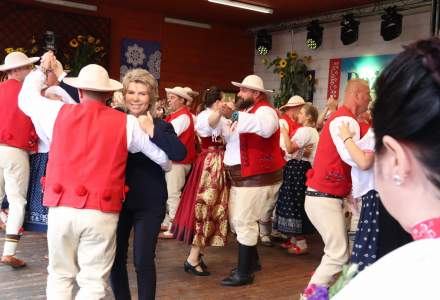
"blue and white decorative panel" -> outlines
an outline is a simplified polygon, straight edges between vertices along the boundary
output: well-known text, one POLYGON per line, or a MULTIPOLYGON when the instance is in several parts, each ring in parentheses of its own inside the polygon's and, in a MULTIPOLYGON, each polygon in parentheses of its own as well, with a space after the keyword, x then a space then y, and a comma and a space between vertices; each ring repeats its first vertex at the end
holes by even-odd
POLYGON ((124 38, 122 41, 121 58, 120 77, 121 81, 128 70, 136 68, 142 68, 148 70, 158 81, 160 78, 160 64, 161 60, 160 43, 152 41, 138 40, 124 38))

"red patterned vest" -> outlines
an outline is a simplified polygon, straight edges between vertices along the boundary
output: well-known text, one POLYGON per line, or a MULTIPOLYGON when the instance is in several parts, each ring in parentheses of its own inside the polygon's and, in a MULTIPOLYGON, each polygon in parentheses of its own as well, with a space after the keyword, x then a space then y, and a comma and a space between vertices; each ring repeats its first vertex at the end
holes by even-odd
POLYGON ((71 207, 79 209, 92 209, 107 212, 116 213, 120 211, 125 197, 125 171, 128 152, 126 128, 127 116, 119 111, 110 108, 97 101, 90 101, 77 105, 63 105, 55 121, 52 141, 46 173, 46 177, 42 181, 44 188, 44 195, 43 204, 50 207, 59 206, 71 207))
POLYGON ((337 196, 344 197, 350 193, 351 189, 351 167, 341 159, 334 144, 330 133, 329 126, 332 120, 338 117, 345 116, 351 117, 356 120, 355 115, 344 106, 342 106, 337 111, 332 114, 326 122, 321 132, 320 137, 314 161, 314 167, 307 172, 307 178, 306 185, 320 192, 331 194, 337 196))
POLYGON ((180 134, 179 139, 185 146, 187 150, 187 156, 183 160, 179 161, 173 161, 173 163, 184 164, 192 164, 196 157, 196 149, 195 145, 196 141, 195 136, 195 130, 194 125, 193 118, 191 113, 187 107, 184 107, 176 112, 168 116, 164 121, 171 123, 171 121, 177 118, 182 115, 187 115, 190 121, 190 125, 185 131, 180 134))
POLYGON ((2 144, 18 148, 29 151, 37 151, 38 145, 38 137, 36 133, 31 119, 20 110, 18 106, 18 96, 22 85, 18 80, 10 79, 0 83, 0 144, 2 144))
MULTIPOLYGON (((239 137, 240 141, 241 172, 242 177, 247 177, 262 174, 272 173, 284 167, 285 161, 281 154, 282 152, 279 145, 280 137, 280 130, 278 129, 270 138, 265 138, 253 133, 241 133, 239 137)), ((261 100, 247 113, 255 113, 258 108, 265 106, 273 108, 269 102, 261 100)))
POLYGON ((292 137, 295 133, 297 129, 301 127, 302 126, 297 123, 287 115, 286 114, 282 114, 279 118, 284 120, 288 123, 289 129, 289 137, 292 137))

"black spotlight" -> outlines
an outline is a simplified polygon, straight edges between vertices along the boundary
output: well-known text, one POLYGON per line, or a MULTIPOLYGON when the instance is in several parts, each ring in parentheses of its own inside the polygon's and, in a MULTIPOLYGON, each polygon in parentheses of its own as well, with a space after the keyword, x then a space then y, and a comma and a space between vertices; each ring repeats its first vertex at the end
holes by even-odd
POLYGON ((261 55, 266 55, 268 54, 272 47, 272 36, 266 31, 268 30, 261 30, 257 32, 256 41, 256 48, 257 52, 261 55))
POLYGON ((355 20, 353 14, 348 14, 343 16, 343 20, 341 22, 341 29, 340 36, 341 40, 344 45, 348 45, 353 43, 357 41, 358 37, 359 21, 355 20))
POLYGON ((402 15, 398 14, 397 12, 397 8, 394 6, 385 9, 385 14, 380 18, 382 18, 381 27, 381 35, 385 41, 389 41, 394 39, 401 35, 402 29, 402 15))
POLYGON ((323 31, 323 27, 320 26, 318 20, 313 20, 307 27, 307 31, 308 31, 307 35, 306 44, 308 48, 312 49, 316 49, 320 47, 322 43, 323 31))

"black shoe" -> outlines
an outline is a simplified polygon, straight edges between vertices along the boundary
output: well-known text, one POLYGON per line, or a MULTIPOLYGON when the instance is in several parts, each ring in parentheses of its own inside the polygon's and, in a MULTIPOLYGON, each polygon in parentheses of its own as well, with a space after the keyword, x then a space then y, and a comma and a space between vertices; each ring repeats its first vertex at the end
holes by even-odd
MULTIPOLYGON (((262 269, 262 267, 259 261, 258 260, 256 264, 251 271, 252 273, 261 271, 262 269)), ((237 268, 235 268, 231 270, 230 274, 231 276, 233 275, 237 272, 237 268)))
POLYGON ((199 266, 201 266, 200 262, 198 265, 194 266, 193 266, 187 261, 185 261, 184 266, 184 271, 188 273, 192 273, 193 275, 202 276, 209 276, 210 274, 211 273, 202 268, 203 272, 202 270, 201 272, 196 269, 199 266))
POLYGON ((208 268, 203 259, 204 254, 203 256, 203 254, 199 254, 199 257, 200 265, 202 268, 202 269, 206 271, 208 268))
POLYGON ((228 286, 239 286, 251 284, 253 283, 254 277, 252 274, 248 275, 242 275, 237 272, 235 272, 235 273, 227 278, 226 278, 221 281, 221 285, 228 286))

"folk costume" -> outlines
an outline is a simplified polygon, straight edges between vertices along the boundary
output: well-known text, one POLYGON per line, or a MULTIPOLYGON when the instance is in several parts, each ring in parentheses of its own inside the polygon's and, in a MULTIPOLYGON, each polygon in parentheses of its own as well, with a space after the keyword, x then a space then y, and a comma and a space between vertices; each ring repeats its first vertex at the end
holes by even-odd
MULTIPOLYGON (((76 279, 80 289, 75 299, 100 299, 105 297, 107 281, 114 258, 116 246, 116 227, 127 189, 125 185, 125 169, 128 152, 142 152, 165 169, 169 169, 170 163, 165 153, 150 141, 149 137, 141 129, 136 118, 107 107, 100 101, 92 100, 76 105, 65 104, 58 101, 52 101, 40 95, 46 75, 38 68, 26 77, 19 99, 19 107, 26 114, 38 122, 42 132, 51 142, 51 146, 46 175, 43 180, 44 197, 43 202, 49 209, 47 238, 48 242, 49 258, 47 292, 47 299, 72 299, 73 281, 76 279)), ((122 84, 108 78, 107 70, 97 65, 88 65, 81 70, 77 78, 65 78, 65 82, 80 89, 107 92, 122 89, 122 84)))
MULTIPOLYGON (((180 202, 181 193, 186 181, 186 177, 190 172, 192 164, 196 157, 194 120, 190 111, 185 105, 177 111, 165 118, 165 121, 171 123, 179 139, 185 146, 187 151, 187 155, 183 160, 177 161, 173 161, 171 171, 166 174, 166 178, 168 194, 167 207, 168 212, 165 219, 170 221, 166 224, 168 227, 167 231, 162 233, 160 237, 167 238, 172 238, 171 226, 180 202)), ((166 89, 167 94, 168 93, 174 94, 187 100, 191 98, 190 97, 183 88, 177 87, 171 89, 166 89)))
POLYGON ((349 194, 352 186, 350 173, 351 167, 342 160, 340 154, 343 150, 344 146, 343 141, 338 137, 339 125, 343 122, 348 122, 351 131, 355 133, 353 137, 354 141, 359 140, 360 134, 359 125, 353 113, 346 107, 342 106, 330 116, 322 129, 318 145, 313 168, 308 171, 306 184, 308 188, 306 192, 305 205, 305 210, 310 220, 321 236, 324 242, 324 254, 320 264, 315 271, 308 284, 328 285, 334 275, 341 271, 343 265, 349 260, 348 245, 348 239, 345 225, 343 209, 343 198, 349 194))
POLYGON ((200 138, 202 152, 198 155, 183 192, 181 201, 175 217, 172 230, 176 238, 190 244, 203 248, 207 246, 225 246, 228 232, 228 207, 229 189, 225 169, 223 164, 224 152, 224 145, 222 139, 222 131, 227 121, 222 117, 219 122, 216 128, 211 128, 208 123, 208 119, 213 111, 208 108, 197 115, 196 128, 197 133, 200 138))
MULTIPOLYGON (((13 267, 21 267, 25 265, 22 261, 15 259, 16 250, 20 238, 19 231, 23 224, 25 214, 26 196, 28 188, 29 176, 29 153, 37 151, 38 138, 33 125, 31 119, 22 112, 18 106, 18 98, 22 85, 18 80, 12 79, 8 79, 0 84, 0 187, 0 197, 2 201, 5 193, 9 203, 9 212, 6 227, 5 241, 2 262, 10 265, 13 267)), ((39 57, 28 58, 25 54, 18 52, 12 52, 6 56, 4 65, 0 65, 0 71, 8 71, 31 64, 39 60, 39 57)))
MULTIPOLYGON (((245 112, 234 112, 237 117, 231 126, 231 130, 225 137, 227 142, 224 161, 231 183, 231 187, 229 199, 229 218, 231 225, 236 233, 239 246, 238 261, 237 269, 233 271, 229 277, 221 281, 223 285, 235 286, 253 283, 253 274, 258 264, 257 244, 259 235, 259 229, 258 222, 276 198, 282 179, 282 169, 285 163, 279 145, 280 134, 277 114, 269 102, 265 100, 260 100, 245 112)), ((255 75, 250 75, 245 78, 242 83, 233 82, 234 85, 266 93, 272 92, 265 90, 261 78, 255 75)))

